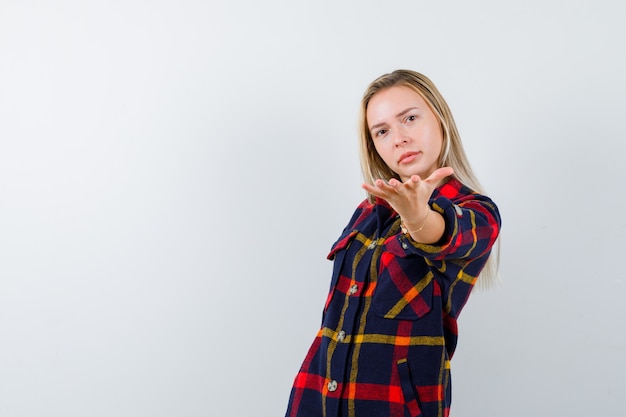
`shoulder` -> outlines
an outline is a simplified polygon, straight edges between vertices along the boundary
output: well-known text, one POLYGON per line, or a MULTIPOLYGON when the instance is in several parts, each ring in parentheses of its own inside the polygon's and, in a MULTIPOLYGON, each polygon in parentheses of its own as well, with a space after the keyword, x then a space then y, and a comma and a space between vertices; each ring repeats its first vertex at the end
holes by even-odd
POLYGON ((376 203, 371 203, 368 199, 364 199, 357 207, 354 212, 350 221, 348 227, 352 229, 359 227, 357 226, 374 213, 376 205, 376 203))
POLYGON ((457 215, 461 216, 461 209, 471 210, 477 212, 481 212, 492 219, 490 223, 497 224, 501 223, 500 214, 497 205, 490 197, 472 190, 454 177, 447 182, 436 189, 431 198, 432 205, 440 207, 440 212, 444 212, 448 209, 454 209, 457 215))
POLYGON ((493 203, 490 197, 477 192, 465 185, 455 178, 453 178, 448 181, 437 188, 433 194, 432 199, 441 198, 448 199, 455 203, 458 203, 469 200, 484 200, 493 203))

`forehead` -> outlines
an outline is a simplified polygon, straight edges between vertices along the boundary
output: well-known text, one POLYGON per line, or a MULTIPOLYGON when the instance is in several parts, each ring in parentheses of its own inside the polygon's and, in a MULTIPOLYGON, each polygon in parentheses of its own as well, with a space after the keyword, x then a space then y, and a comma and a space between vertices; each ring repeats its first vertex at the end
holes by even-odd
POLYGON ((382 90, 373 95, 368 104, 366 114, 369 123, 373 123, 377 120, 383 119, 389 117, 394 117, 399 113, 409 108, 416 107, 423 110, 429 110, 429 107, 421 95, 412 88, 405 86, 394 86, 382 90))

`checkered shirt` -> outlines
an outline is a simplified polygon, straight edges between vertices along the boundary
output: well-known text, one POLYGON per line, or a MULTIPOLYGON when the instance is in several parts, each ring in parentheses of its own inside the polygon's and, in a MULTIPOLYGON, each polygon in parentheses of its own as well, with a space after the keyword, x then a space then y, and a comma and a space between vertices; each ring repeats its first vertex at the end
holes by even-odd
POLYGON ((346 228, 332 247, 328 256, 334 263, 329 294, 323 310, 321 327, 314 340, 295 379, 287 407, 286 417, 444 417, 449 415, 451 396, 450 361, 457 343, 457 318, 487 260, 500 229, 500 216, 496 205, 487 197, 473 192, 454 178, 434 191, 429 202, 432 209, 442 214, 445 220, 445 236, 436 244, 419 244, 402 232, 398 215, 383 199, 377 199, 373 205, 366 200, 359 205, 346 228))

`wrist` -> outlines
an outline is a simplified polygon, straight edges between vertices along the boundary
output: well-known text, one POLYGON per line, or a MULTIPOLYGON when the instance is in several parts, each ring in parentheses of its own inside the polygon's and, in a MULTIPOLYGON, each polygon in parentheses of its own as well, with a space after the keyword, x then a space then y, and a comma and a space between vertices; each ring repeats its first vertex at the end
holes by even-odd
POLYGON ((431 211, 432 211, 429 206, 425 215, 415 223, 411 222, 408 222, 401 218, 401 225, 402 231, 406 234, 412 234, 417 233, 423 230, 427 222, 431 211))

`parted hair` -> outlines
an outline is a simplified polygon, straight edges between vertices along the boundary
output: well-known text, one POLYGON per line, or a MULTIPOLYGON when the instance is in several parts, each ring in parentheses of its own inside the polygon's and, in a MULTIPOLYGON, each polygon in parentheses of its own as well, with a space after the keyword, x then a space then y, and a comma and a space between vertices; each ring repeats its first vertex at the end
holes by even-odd
MULTIPOLYGON (((484 194, 484 190, 474 173, 464 150, 458 130, 451 111, 447 103, 435 85, 427 76, 415 71, 403 69, 399 69, 381 76, 370 83, 363 96, 360 108, 359 133, 360 160, 364 181, 372 186, 375 180, 380 179, 387 181, 394 177, 401 182, 399 175, 390 169, 376 151, 366 116, 369 103, 373 96, 383 90, 397 86, 409 87, 423 98, 440 122, 443 139, 443 143, 439 160, 438 167, 448 166, 454 168, 454 177, 462 183, 477 193, 484 194)), ((489 259, 480 276, 479 283, 481 287, 489 287, 498 280, 499 244, 499 238, 489 259)), ((373 203, 374 197, 368 193, 368 199, 373 203)))

